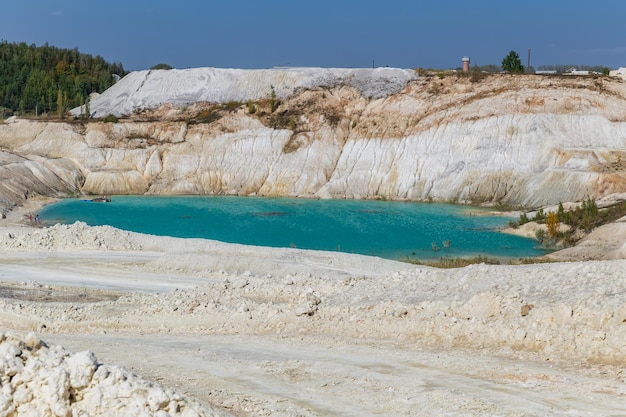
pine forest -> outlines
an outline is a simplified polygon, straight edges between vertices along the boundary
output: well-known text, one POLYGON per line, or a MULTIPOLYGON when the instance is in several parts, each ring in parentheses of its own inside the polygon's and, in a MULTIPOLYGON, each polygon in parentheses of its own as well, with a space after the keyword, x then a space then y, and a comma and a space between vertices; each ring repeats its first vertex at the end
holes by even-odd
POLYGON ((68 110, 80 106, 88 110, 88 100, 91 93, 102 92, 115 83, 116 79, 126 74, 121 63, 108 63, 102 57, 81 53, 76 49, 63 49, 47 45, 40 46, 30 45, 24 43, 10 43, 6 41, 0 41, 0 118, 14 114, 39 116, 43 115, 64 117, 68 110))

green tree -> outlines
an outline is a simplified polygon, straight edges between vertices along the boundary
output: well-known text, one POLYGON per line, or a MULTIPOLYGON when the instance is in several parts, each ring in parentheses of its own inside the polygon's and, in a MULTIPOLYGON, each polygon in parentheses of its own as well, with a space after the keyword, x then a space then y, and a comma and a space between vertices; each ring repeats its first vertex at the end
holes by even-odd
POLYGON ((564 209, 562 202, 560 202, 558 206, 557 215, 559 221, 562 222, 566 222, 567 218, 567 215, 564 209))
POLYGON ((589 198, 583 200, 581 207, 582 214, 581 218, 580 225, 586 232, 590 232, 594 228, 594 224, 597 219, 598 215, 598 208, 596 202, 591 197, 587 197, 589 198))
POLYGON ((277 109, 279 102, 278 104, 276 93, 273 85, 271 86, 270 103, 270 113, 272 113, 277 109))
POLYGON ((52 97, 56 97, 56 89, 52 80, 46 76, 45 72, 36 68, 35 70, 31 71, 22 92, 20 106, 25 109, 36 109, 36 112, 41 113, 51 110, 52 97))
POLYGON ((524 73, 525 69, 521 62, 520 58, 517 52, 512 50, 502 61, 502 69, 507 72, 512 73, 524 73))
POLYGON ((63 92, 61 89, 58 89, 57 96, 57 104, 56 102, 57 108, 57 113, 58 117, 63 118, 63 116, 65 112, 65 102, 63 92))
POLYGON ((168 64, 162 63, 154 65, 149 69, 154 70, 170 70, 174 68, 168 64))

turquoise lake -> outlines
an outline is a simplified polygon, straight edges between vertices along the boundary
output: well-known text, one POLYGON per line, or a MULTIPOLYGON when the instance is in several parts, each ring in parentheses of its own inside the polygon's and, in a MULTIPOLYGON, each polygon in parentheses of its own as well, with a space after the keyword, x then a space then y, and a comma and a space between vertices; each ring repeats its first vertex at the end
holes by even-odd
POLYGON ((206 238, 227 242, 276 247, 290 247, 364 254, 393 259, 437 259, 445 256, 462 257, 479 255, 502 258, 534 257, 544 254, 535 241, 497 232, 508 224, 509 218, 500 216, 488 216, 483 209, 455 205, 402 202, 349 200, 316 200, 281 198, 182 196, 163 197, 131 196, 114 196, 111 203, 86 202, 78 199, 69 199, 47 206, 39 213, 45 224, 84 222, 90 225, 110 225, 121 229, 149 234, 191 238, 206 238), (447 239, 451 242, 448 248, 443 247, 447 239), (433 242, 439 249, 433 251, 433 242))

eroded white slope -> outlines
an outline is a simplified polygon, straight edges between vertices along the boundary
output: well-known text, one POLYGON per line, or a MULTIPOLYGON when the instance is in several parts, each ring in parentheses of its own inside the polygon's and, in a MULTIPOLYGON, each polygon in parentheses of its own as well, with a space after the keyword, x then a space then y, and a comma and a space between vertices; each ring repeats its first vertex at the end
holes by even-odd
POLYGON ((216 112, 211 122, 194 119, 191 110, 179 117, 150 122, 129 118, 116 123, 89 122, 85 124, 12 120, 0 125, 0 146, 24 157, 50 158, 50 163, 69 160, 79 172, 56 173, 69 183, 84 178, 80 191, 95 194, 221 194, 336 198, 372 198, 500 203, 528 206, 550 205, 626 192, 626 83, 613 79, 496 75, 480 81, 454 76, 423 78, 408 83, 400 93, 370 100, 354 88, 345 86, 304 90, 282 102, 273 112, 265 102, 263 111, 250 112, 244 104, 216 112))

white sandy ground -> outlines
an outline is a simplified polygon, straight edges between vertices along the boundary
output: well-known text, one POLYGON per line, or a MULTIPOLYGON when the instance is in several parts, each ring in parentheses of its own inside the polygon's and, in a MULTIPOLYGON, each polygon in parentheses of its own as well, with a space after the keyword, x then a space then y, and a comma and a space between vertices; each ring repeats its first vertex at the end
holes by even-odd
MULTIPOLYGON (((258 248, 196 239, 162 238, 79 224, 41 229, 20 225, 22 213, 12 212, 0 225, 0 329, 24 335, 31 330, 50 345, 61 345, 74 352, 92 351, 102 363, 119 365, 185 396, 176 407, 165 401, 161 410, 123 415, 176 415, 174 408, 190 410, 194 400, 238 416, 626 416, 626 259, 513 266, 476 265, 457 270, 440 270, 356 255, 285 249, 258 248)), ((626 232, 616 225, 590 241, 587 252, 619 254, 626 240, 626 232)), ((125 392, 121 386, 102 388, 101 379, 92 377, 89 393, 125 392)), ((81 402, 94 415, 101 415, 88 400, 100 397, 80 392, 81 402)), ((146 388, 127 395, 139 402, 146 388)), ((215 415, 215 411, 193 408, 198 415, 215 415)))

